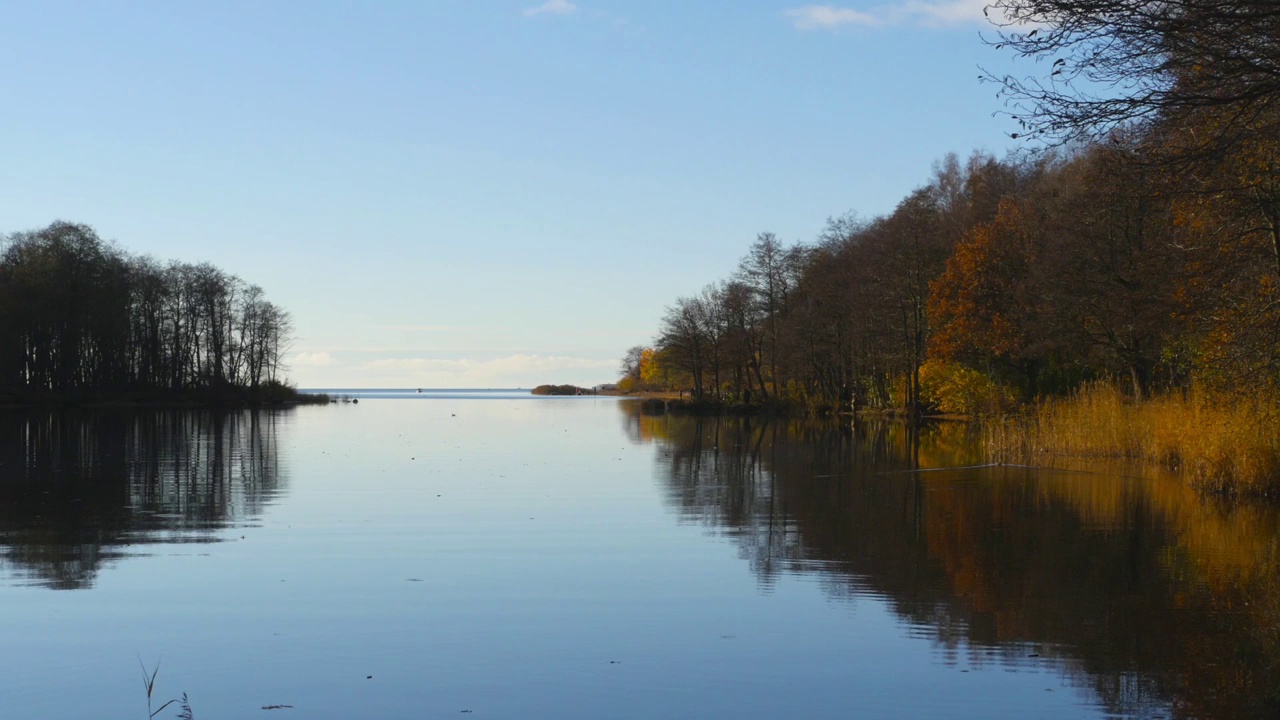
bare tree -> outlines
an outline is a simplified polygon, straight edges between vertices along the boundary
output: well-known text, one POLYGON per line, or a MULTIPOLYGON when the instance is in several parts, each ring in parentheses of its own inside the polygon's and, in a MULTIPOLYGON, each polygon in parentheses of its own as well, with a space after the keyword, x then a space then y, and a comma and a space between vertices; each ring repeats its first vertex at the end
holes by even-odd
POLYGON ((1010 113, 1022 130, 1013 134, 1055 142, 1084 141, 1107 138, 1113 131, 1134 124, 1200 124, 1189 152, 1212 154, 1253 137, 1275 137, 1280 119, 1280 4, 1273 0, 995 0, 986 12, 1000 29, 992 44, 1038 64, 1040 73, 1025 77, 984 75, 999 84, 1010 113), (1193 120, 1205 111, 1212 111, 1218 121, 1207 125, 1193 120))
POLYGON ((789 297, 794 287, 800 266, 800 251, 796 248, 786 248, 773 233, 766 232, 758 235, 747 256, 741 261, 738 274, 742 283, 752 290, 756 310, 760 317, 765 331, 765 344, 764 353, 768 363, 772 392, 775 397, 779 394, 780 377, 778 365, 782 325, 789 306, 789 297))
POLYGON ((709 337, 703 324, 705 315, 701 307, 701 298, 678 298, 673 306, 668 307, 661 324, 657 344, 659 348, 676 367, 687 372, 692 380, 691 394, 696 398, 703 397, 708 358, 709 337))
POLYGON ((637 344, 627 350, 621 362, 619 372, 623 382, 630 381, 629 386, 633 388, 639 387, 642 376, 643 359, 645 347, 637 344))

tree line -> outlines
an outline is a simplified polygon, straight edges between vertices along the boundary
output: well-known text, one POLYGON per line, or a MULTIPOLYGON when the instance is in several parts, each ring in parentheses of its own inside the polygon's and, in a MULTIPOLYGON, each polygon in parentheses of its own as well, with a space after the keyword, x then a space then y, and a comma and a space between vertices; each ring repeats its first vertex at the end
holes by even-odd
POLYGON ((159 262, 149 257, 132 256, 100 238, 88 225, 55 222, 46 228, 0 236, 0 391, 21 396, 97 396, 127 394, 215 394, 278 387, 284 354, 290 344, 291 322, 288 312, 266 300, 262 289, 207 263, 159 262))
POLYGON ((651 347, 636 346, 623 361, 623 385, 629 388, 682 388, 708 399, 751 402, 779 400, 970 411, 985 403, 1065 391, 1093 378, 1111 378, 1137 397, 1201 383, 1225 391, 1273 390, 1280 379, 1280 122, 1280 15, 1274 2, 1182 0, 1157 4, 1125 0, 1000 0, 1000 46, 1040 62, 1041 78, 995 78, 1021 131, 1041 145, 1000 159, 982 152, 939 160, 930 178, 881 217, 836 216, 815 241, 787 245, 769 232, 758 235, 734 274, 668 306, 651 347))

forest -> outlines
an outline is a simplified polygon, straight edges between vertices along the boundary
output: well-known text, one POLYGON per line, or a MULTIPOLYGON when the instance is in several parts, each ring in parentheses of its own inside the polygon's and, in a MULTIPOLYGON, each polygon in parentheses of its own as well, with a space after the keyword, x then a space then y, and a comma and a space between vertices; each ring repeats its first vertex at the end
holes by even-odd
POLYGON ((151 258, 131 256, 102 239, 87 225, 55 222, 46 228, 0 236, 0 403, 17 404, 72 401, 177 399, 224 402, 228 401, 296 399, 296 394, 281 382, 283 355, 289 346, 291 326, 288 312, 266 300, 263 290, 209 264, 161 263, 151 258))
POLYGON ((736 272, 670 304, 650 347, 636 346, 623 361, 623 385, 629 389, 684 388, 707 400, 764 402, 779 401, 973 413, 1012 402, 1068 392, 1090 381, 1108 380, 1136 399, 1198 386, 1229 393, 1274 393, 1280 366, 1280 5, 1259 0, 1163 2, 1158 13, 1137 0, 1000 0, 988 9, 998 24, 994 47, 1032 61, 1039 77, 991 77, 1026 148, 1001 158, 982 152, 940 159, 927 179, 882 217, 831 217, 819 238, 792 245, 764 232, 750 245, 736 272))

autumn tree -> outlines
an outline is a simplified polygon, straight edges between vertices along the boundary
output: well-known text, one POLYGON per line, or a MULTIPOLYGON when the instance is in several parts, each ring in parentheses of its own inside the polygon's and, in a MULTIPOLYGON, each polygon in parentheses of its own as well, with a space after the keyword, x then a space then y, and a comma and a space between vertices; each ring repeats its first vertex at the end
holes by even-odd
POLYGON ((1024 213, 1015 200, 1005 200, 994 220, 972 227, 947 262, 944 272, 932 282, 929 311, 935 331, 931 338, 931 353, 943 359, 963 359, 979 367, 1000 363, 1023 372, 1030 396, 1035 394, 1042 352, 1035 342, 1038 304, 1031 276, 1037 246, 1024 221, 1024 213))

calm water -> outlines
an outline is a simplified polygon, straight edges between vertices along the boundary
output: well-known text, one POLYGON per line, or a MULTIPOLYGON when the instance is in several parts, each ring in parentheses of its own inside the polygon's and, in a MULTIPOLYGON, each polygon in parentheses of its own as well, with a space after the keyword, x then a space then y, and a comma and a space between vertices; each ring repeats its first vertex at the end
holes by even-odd
POLYGON ((976 461, 962 425, 946 425, 913 436, 901 427, 646 416, 635 403, 608 398, 531 399, 511 393, 428 393, 364 395, 359 403, 256 413, 161 412, 0 418, 0 719, 146 718, 138 661, 160 664, 156 697, 189 694, 197 718, 435 718, 658 718, 1274 718, 1280 689, 1280 526, 1274 509, 1205 502, 1175 482, 1092 473, 995 468, 914 472, 976 461))

